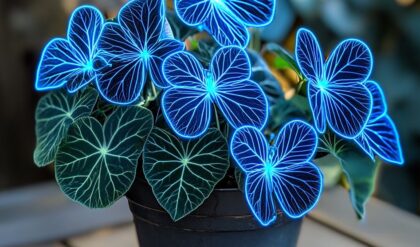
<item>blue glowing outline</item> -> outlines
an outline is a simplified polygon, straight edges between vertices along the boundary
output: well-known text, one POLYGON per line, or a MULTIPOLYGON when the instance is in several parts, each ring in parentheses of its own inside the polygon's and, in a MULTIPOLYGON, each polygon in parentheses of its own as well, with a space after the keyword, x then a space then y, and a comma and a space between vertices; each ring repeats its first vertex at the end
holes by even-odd
POLYGON ((380 114, 374 115, 372 114, 365 128, 359 136, 355 138, 355 141, 362 150, 373 160, 375 160, 375 155, 379 156, 383 160, 389 163, 397 165, 403 165, 405 161, 403 156, 399 133, 394 123, 391 118, 388 114, 388 107, 386 103, 385 95, 382 89, 377 82, 373 81, 367 81, 365 85, 371 84, 377 92, 376 96, 380 97, 372 100, 380 105, 373 105, 373 108, 379 108, 380 114), (393 141, 396 145, 396 150, 392 150, 398 155, 398 159, 393 159, 390 157, 385 156, 377 150, 383 148, 373 141, 367 133, 367 131, 373 132, 377 136, 382 139, 382 136, 373 129, 375 125, 382 125, 387 125, 390 129, 389 134, 393 137, 393 141))
MULTIPOLYGON (((237 6, 233 3, 229 3, 230 0, 221 0, 223 1, 227 1, 227 3, 223 3, 226 9, 222 9, 210 0, 204 0, 199 3, 207 6, 203 6, 195 7, 195 10, 200 9, 202 18, 197 22, 191 22, 185 19, 180 10, 179 9, 179 2, 183 0, 175 0, 174 5, 175 11, 178 16, 184 24, 190 27, 201 29, 199 30, 205 29, 216 41, 219 45, 224 46, 235 45, 240 46, 244 48, 249 43, 250 37, 247 27, 264 27, 272 23, 276 9, 277 4, 275 0, 268 0, 272 3, 273 7, 268 9, 272 10, 271 11, 270 15, 267 15, 268 19, 266 22, 259 24, 253 24, 241 19, 235 12, 237 11, 234 6, 237 6), (244 27, 245 35, 247 37, 237 38, 241 35, 237 33, 233 34, 232 35, 233 40, 228 42, 223 42, 217 38, 215 33, 211 32, 206 22, 209 22, 211 18, 213 18, 219 21, 227 20, 220 18, 220 13, 216 11, 221 11, 232 19, 232 22, 236 21, 236 24, 230 22, 230 25, 240 26, 241 25, 244 27), (239 41, 244 39, 244 42, 239 41), (206 7, 208 9, 203 9, 206 7)), ((231 27, 229 31, 219 27, 219 30, 226 34, 226 33, 231 31, 231 27)))
MULTIPOLYGON (((36 73, 35 78, 35 90, 40 92, 52 90, 60 88, 66 85, 69 81, 67 80, 69 76, 77 75, 83 73, 81 70, 82 65, 78 63, 81 61, 77 61, 73 64, 76 68, 76 64, 80 66, 78 73, 73 72, 61 79, 62 81, 55 85, 51 85, 46 87, 42 87, 39 85, 40 81, 40 76, 41 70, 44 65, 43 62, 51 46, 58 42, 65 42, 71 50, 70 52, 83 52, 75 48, 70 39, 72 32, 71 28, 76 14, 83 10, 92 10, 95 16, 94 17, 99 17, 100 21, 100 28, 97 39, 93 47, 89 47, 89 51, 91 54, 78 54, 77 57, 78 59, 83 58, 83 55, 90 58, 92 63, 93 63, 96 56, 98 52, 97 47, 98 41, 104 25, 104 18, 102 14, 96 7, 89 5, 83 5, 76 8, 72 13, 68 21, 67 38, 54 38, 47 43, 43 50, 38 64, 36 73)), ((77 87, 73 89, 68 89, 69 93, 74 93, 84 87, 88 84, 92 82, 97 80, 96 71, 93 69, 92 73, 94 74, 89 79, 82 83, 77 87)))
MULTIPOLYGON (((143 26, 139 27, 135 25, 129 26, 138 30, 130 31, 128 25, 134 21, 141 21, 145 18, 152 18, 152 16, 144 17, 139 17, 129 8, 139 9, 148 7, 149 1, 133 1, 128 2, 122 7, 117 16, 117 21, 106 23, 103 28, 99 44, 101 51, 99 55, 102 59, 108 62, 109 66, 98 71, 98 77, 97 84, 98 90, 102 97, 111 103, 124 106, 133 104, 139 99, 147 78, 150 77, 155 85, 160 88, 166 88, 170 86, 161 84, 165 82, 162 69, 163 61, 172 53, 185 50, 185 44, 173 38, 167 37, 161 37, 165 30, 166 21, 165 16, 165 1, 159 0, 154 6, 159 13, 160 21, 152 20, 148 20, 148 22, 157 22, 157 26, 147 27, 143 26), (108 75, 114 70, 120 71, 128 68, 130 69, 137 68, 137 71, 130 73, 137 79, 134 83, 140 84, 133 87, 127 86, 136 92, 124 92, 124 90, 119 90, 122 92, 115 92, 112 96, 107 93, 112 85, 115 85, 113 76, 108 75), (165 42, 169 40, 179 44, 178 48, 174 46, 165 53, 166 57, 157 56, 154 52, 157 52, 165 42), (141 33, 137 28, 146 28, 148 32, 156 33, 153 37, 157 42, 149 44, 149 33, 141 33), (107 40, 106 33, 107 29, 112 26, 116 27, 109 32, 117 37, 113 40, 107 40), (129 50, 118 51, 114 49, 102 47, 119 45, 120 49, 123 46, 133 49, 129 50), (145 51, 149 52, 149 56, 145 59, 138 58, 134 59, 134 54, 140 54, 145 51), (161 83, 156 81, 157 78, 154 72, 162 73, 161 78, 161 83), (124 13, 132 15, 127 17, 137 18, 134 20, 124 20, 124 13), (117 60, 119 64, 117 67, 112 67, 112 60, 117 60), (123 99, 123 94, 127 94, 127 99, 123 99), (103 77, 109 77, 106 81, 103 77), (136 37, 135 35, 140 36, 145 37, 136 37), (127 24, 122 22, 128 21, 127 24), (158 70, 154 70, 155 66, 158 70)), ((127 80, 125 76, 123 76, 125 87, 130 84, 127 80)), ((153 11, 148 9, 149 12, 153 11)))
MULTIPOLYGON (((348 39, 339 43, 325 62, 322 56, 322 50, 316 37, 313 32, 305 28, 300 28, 297 33, 297 42, 295 51, 295 55, 298 65, 304 74, 308 79, 308 97, 316 128, 319 133, 325 133, 327 125, 339 136, 346 139, 355 139, 363 130, 366 126, 372 112, 373 99, 368 89, 364 84, 372 72, 374 62, 372 54, 368 46, 363 41, 355 39, 348 39), (341 131, 336 128, 332 123, 333 116, 343 117, 343 113, 337 116, 336 111, 329 111, 329 108, 336 108, 340 106, 334 103, 334 97, 329 96, 330 92, 324 92, 319 87, 320 82, 327 81, 327 76, 331 77, 329 70, 333 71, 337 68, 331 65, 332 59, 343 59, 343 56, 337 57, 336 54, 340 51, 345 51, 345 44, 355 44, 359 47, 363 48, 363 55, 367 50, 367 56, 370 63, 368 68, 364 68, 366 74, 358 81, 348 79, 346 80, 339 80, 329 81, 327 85, 331 83, 331 87, 350 87, 352 83, 354 88, 359 92, 346 90, 348 93, 335 93, 346 97, 350 93, 359 94, 362 98, 366 98, 366 102, 360 101, 356 101, 361 105, 368 106, 369 110, 365 112, 353 107, 356 111, 364 113, 362 115, 351 112, 352 118, 358 115, 362 117, 359 128, 352 127, 350 121, 345 121, 350 127, 341 131), (314 44, 314 47, 310 47, 311 56, 310 57, 300 45, 310 46, 314 44), (300 54, 306 58, 304 63, 300 58, 300 54), (308 40, 302 39, 303 45, 300 41, 304 34, 308 40), (356 133, 343 133, 346 132, 355 132, 356 129, 360 131, 356 133), (306 68, 314 70, 309 72, 306 68), (319 103, 314 103, 317 98, 319 103), (363 91, 363 95, 359 93, 363 91), (306 63, 309 59, 309 63, 306 63)), ((334 92, 330 87, 329 91, 334 92)), ((346 67, 349 66, 347 61, 346 67)))
MULTIPOLYGON (((318 144, 318 138, 317 131, 310 125, 300 120, 292 120, 285 125, 280 131, 273 146, 269 145, 266 139, 260 130, 252 126, 243 126, 235 131, 230 141, 230 146, 231 154, 237 164, 246 175, 245 186, 245 192, 247 204, 255 217, 262 226, 268 226, 276 220, 277 214, 274 215, 266 221, 261 220, 258 215, 262 215, 253 207, 249 198, 247 185, 249 182, 249 175, 261 174, 264 175, 265 164, 272 161, 268 161, 270 154, 272 148, 278 148, 280 138, 286 129, 295 124, 303 126, 305 126, 308 130, 313 132, 313 148, 310 154, 299 162, 295 164, 287 163, 287 167, 298 165, 306 166, 315 172, 313 175, 318 176, 319 180, 317 184, 315 199, 312 203, 307 204, 311 206, 309 207, 298 214, 293 214, 287 210, 283 203, 287 203, 281 200, 275 188, 275 184, 268 185, 271 189, 271 200, 274 201, 274 195, 283 211, 289 218, 295 219, 300 218, 313 209, 318 203, 323 190, 323 177, 322 173, 318 167, 314 165, 311 161, 315 155, 318 144), (258 136, 253 138, 252 145, 265 150, 260 150, 262 155, 266 153, 267 157, 262 157, 254 151, 250 151, 261 161, 265 163, 259 166, 261 167, 256 166, 251 170, 247 170, 241 163, 241 159, 237 156, 234 148, 238 134, 243 134, 242 132, 252 135, 252 133, 256 133, 258 136), (264 144, 257 142, 259 140, 264 140, 264 144)), ((276 160, 274 165, 274 169, 282 169, 278 166, 282 164, 281 160, 276 160)), ((250 159, 250 155, 246 153, 244 158, 250 159)), ((265 184, 271 182, 264 179, 265 184)), ((271 183, 275 183, 272 179, 271 183)), ((280 188, 282 186, 276 186, 280 188)))
MULTIPOLYGON (((216 105, 220 108, 217 100, 221 96, 209 97, 206 88, 206 73, 213 73, 214 69, 212 64, 210 64, 209 70, 204 69, 198 60, 194 56, 189 53, 184 51, 180 51, 169 56, 163 61, 163 66, 164 77, 171 86, 164 94, 162 98, 162 111, 165 118, 171 128, 177 135, 186 139, 193 139, 202 136, 208 129, 213 116, 212 112, 214 112, 210 106, 209 113, 210 117, 206 126, 203 130, 197 133, 189 135, 181 132, 175 127, 176 125, 168 114, 166 107, 166 99, 173 89, 182 90, 194 90, 198 92, 202 90, 203 94, 201 97, 208 103, 204 104, 216 105), (192 84, 202 85, 202 88, 196 88, 192 85, 187 86, 185 85, 177 85, 171 81, 170 77, 171 71, 164 71, 167 67, 168 61, 174 57, 178 56, 181 54, 185 54, 188 58, 194 60, 195 64, 199 64, 199 68, 195 69, 201 69, 204 76, 204 79, 199 78, 192 84)), ((261 87, 256 83, 248 79, 241 79, 240 82, 245 83, 249 82, 250 86, 258 88, 264 100, 263 105, 264 103, 264 115, 262 120, 262 126, 254 126, 261 130, 265 127, 268 121, 269 111, 269 105, 268 100, 261 87)), ((251 65, 250 60, 244 49, 238 46, 228 46, 219 49, 213 58, 211 63, 223 52, 227 53, 232 49, 238 49, 245 58, 248 66, 247 70, 251 70, 251 65)), ((235 128, 236 124, 230 120, 230 117, 226 117, 226 113, 222 111, 225 118, 230 125, 235 128)), ((251 72, 245 77, 247 78, 251 76, 251 72)), ((216 84, 218 78, 213 78, 216 84)))

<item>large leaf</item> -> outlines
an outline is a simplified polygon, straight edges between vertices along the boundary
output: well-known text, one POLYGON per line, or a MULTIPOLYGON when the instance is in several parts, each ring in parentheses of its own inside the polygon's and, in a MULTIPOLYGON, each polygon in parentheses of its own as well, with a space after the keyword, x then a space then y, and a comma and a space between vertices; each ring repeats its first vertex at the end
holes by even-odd
POLYGON ((321 138, 321 148, 323 151, 327 151, 334 155, 339 161, 341 165, 350 189, 350 197, 354 210, 359 218, 363 218, 365 214, 365 205, 374 193, 377 170, 378 165, 368 156, 353 143, 340 139, 332 133, 328 133, 321 138))
POLYGON ((143 150, 145 141, 153 126, 153 116, 149 110, 139 107, 132 107, 128 108, 119 108, 105 122, 104 127, 97 119, 90 117, 81 118, 70 126, 67 135, 63 140, 58 149, 55 168, 57 181, 62 191, 71 199, 91 208, 101 208, 109 206, 121 197, 127 192, 135 178, 137 162, 143 150))
POLYGON ((73 95, 68 94, 63 90, 51 92, 41 98, 37 106, 35 115, 36 123, 36 133, 37 141, 36 148, 34 152, 34 161, 37 166, 41 167, 53 163, 58 147, 70 124, 71 124, 80 117, 89 116, 97 100, 98 96, 97 92, 94 89, 88 88, 73 95))
POLYGON ((218 182, 224 177, 229 167, 229 163, 228 146, 226 140, 218 129, 210 129, 204 136, 197 140, 191 141, 182 141, 163 129, 155 128, 150 135, 147 141, 145 148, 143 164, 143 171, 148 182, 151 186, 154 194, 159 203, 170 215, 172 219, 176 221, 181 219, 199 207, 209 196, 218 182))
POLYGON ((283 48, 277 44, 273 43, 270 43, 265 46, 264 47, 262 53, 267 54, 273 56, 272 66, 277 69, 283 70, 286 69, 290 69, 296 72, 300 80, 303 80, 303 75, 297 63, 292 55, 287 51, 283 48))

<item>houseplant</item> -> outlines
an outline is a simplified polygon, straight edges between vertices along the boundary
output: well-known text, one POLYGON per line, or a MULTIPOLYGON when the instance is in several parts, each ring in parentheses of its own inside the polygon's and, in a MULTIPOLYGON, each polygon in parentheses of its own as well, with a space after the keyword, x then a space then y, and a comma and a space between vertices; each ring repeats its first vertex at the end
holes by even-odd
POLYGON ((184 0, 174 1, 175 11, 167 11, 163 1, 132 0, 122 7, 116 18, 106 21, 96 8, 84 5, 75 10, 70 19, 67 37, 54 39, 46 45, 39 64, 35 86, 38 91, 51 91, 40 100, 36 112, 37 146, 34 153, 34 161, 39 167, 54 163, 56 179, 61 189, 71 199, 93 209, 107 207, 126 195, 134 215, 141 246, 196 246, 200 244, 218 247, 221 243, 236 246, 271 246, 296 244, 302 217, 315 206, 322 192, 323 176, 319 168, 324 168, 323 156, 333 156, 340 162, 357 216, 363 217, 365 203, 372 193, 376 167, 376 157, 399 166, 403 162, 398 133, 387 113, 384 95, 378 83, 368 80, 374 63, 370 50, 362 41, 351 39, 341 42, 325 62, 315 35, 307 29, 300 29, 296 36, 295 59, 277 44, 267 44, 260 50, 261 42, 250 27, 257 28, 269 24, 276 9, 273 0, 258 1, 212 0, 199 2, 184 0), (286 100, 274 73, 285 69, 292 71, 297 79, 294 98, 286 100))

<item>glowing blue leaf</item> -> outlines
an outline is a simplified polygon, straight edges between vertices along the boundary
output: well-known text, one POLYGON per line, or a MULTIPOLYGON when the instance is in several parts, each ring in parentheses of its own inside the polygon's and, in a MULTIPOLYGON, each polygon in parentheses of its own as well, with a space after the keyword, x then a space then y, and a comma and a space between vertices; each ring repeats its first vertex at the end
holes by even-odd
POLYGON ((376 153, 381 159, 393 164, 402 165, 404 161, 398 133, 394 124, 392 120, 389 116, 385 115, 369 123, 364 130, 360 136, 355 139, 359 145, 372 159, 376 153))
POLYGON ((237 46, 246 47, 249 41, 249 35, 247 27, 258 27, 268 25, 273 19, 275 8, 275 0, 247 0, 243 1, 235 0, 200 0, 196 1, 188 0, 175 0, 175 8, 177 13, 184 23, 190 26, 196 26, 207 30, 221 46, 235 45, 237 46))
POLYGON ((305 163, 311 160, 316 150, 318 137, 314 129, 309 125, 302 121, 296 120, 285 125, 282 129, 278 135, 274 145, 277 149, 272 158, 273 163, 290 164, 305 163))
POLYGON ((332 130, 343 137, 351 139, 355 137, 361 133, 366 125, 370 116, 372 108, 372 96, 364 84, 352 83, 340 83, 336 84, 332 84, 327 87, 323 93, 325 115, 332 130))
POLYGON ((322 80, 324 71, 323 67, 324 65, 324 61, 321 49, 315 36, 312 32, 307 29, 302 29, 298 30, 296 41, 296 48, 295 53, 298 64, 302 72, 307 78, 313 82, 318 82, 316 81, 322 80))
POLYGON ((244 47, 248 44, 249 40, 249 35, 248 31, 243 23, 239 20, 228 10, 221 8, 217 7, 213 7, 211 12, 204 24, 207 30, 221 46, 225 46, 234 45, 244 47))
POLYGON ((371 52, 369 48, 366 44, 359 40, 353 39, 349 39, 340 43, 330 56, 326 64, 325 71, 325 79, 330 83, 347 83, 351 82, 358 83, 362 83, 366 81, 369 77, 371 73, 373 65, 373 60, 371 52))
POLYGON ((226 5, 235 13, 235 15, 247 25, 250 26, 259 27, 264 26, 272 22, 275 11, 275 0, 225 0, 226 5))
POLYGON ((260 128, 264 127, 268 118, 268 104, 266 96, 258 84, 247 79, 250 77, 250 64, 249 59, 244 50, 237 47, 227 47, 219 50, 214 58, 210 71, 204 70, 202 66, 195 57, 185 52, 179 52, 172 55, 165 60, 163 66, 163 71, 166 79, 172 86, 165 94, 162 99, 163 111, 169 124, 174 130, 179 135, 186 138, 196 138, 203 134, 208 128, 212 114, 212 104, 216 103, 232 127, 237 128, 247 125, 251 125, 260 128))
POLYGON ((344 138, 352 139, 361 133, 363 129, 366 125, 372 110, 372 96, 369 92, 368 88, 363 84, 371 72, 372 66, 372 57, 369 48, 361 41, 352 39, 342 42, 333 52, 325 65, 322 58, 322 54, 315 36, 308 29, 299 29, 298 34, 296 48, 296 55, 299 66, 305 76, 309 79, 308 86, 308 96, 313 115, 316 128, 321 133, 326 132, 326 124, 328 123, 332 130, 344 138))
POLYGON ((37 90, 41 91, 54 89, 62 87, 66 85, 68 90, 73 93, 96 79, 96 74, 94 70, 93 63, 97 53, 97 44, 102 28, 104 20, 100 12, 95 8, 88 6, 82 6, 74 11, 70 19, 67 39, 54 39, 48 43, 44 50, 39 64, 35 86, 37 90))
POLYGON ((213 73, 213 78, 216 82, 216 84, 221 85, 250 79, 251 75, 251 68, 250 61, 248 55, 244 51, 244 50, 238 47, 226 47, 226 48, 218 50, 214 56, 211 62, 211 69, 213 73))
POLYGON ((235 132, 231 140, 231 149, 232 155, 238 165, 243 171, 247 172, 251 172, 256 170, 260 170, 264 169, 264 164, 268 157, 268 153, 269 149, 265 138, 261 131, 255 128, 243 127, 235 131, 235 132))
POLYGON ((39 167, 48 165, 53 163, 59 145, 66 133, 70 125, 79 118, 89 116, 97 100, 98 96, 95 90, 89 88, 72 95, 67 94, 63 91, 54 91, 42 97, 37 106, 35 115, 36 123, 36 133, 37 141, 36 148, 34 152, 34 162, 39 167))
POLYGON ((164 93, 162 100, 162 106, 164 115, 171 128, 180 136, 187 138, 195 138, 200 136, 206 132, 210 124, 212 113, 212 107, 211 102, 207 96, 207 92, 199 88, 170 88, 164 93))
POLYGON ((107 23, 104 27, 102 35, 98 45, 101 51, 100 56, 104 58, 108 63, 109 65, 101 68, 98 73, 98 90, 105 99, 116 104, 130 104, 136 101, 139 97, 145 81, 146 69, 145 61, 139 56, 139 52, 135 44, 130 43, 128 36, 121 28, 121 26, 115 23, 107 23))
POLYGON ((164 75, 168 83, 174 86, 183 87, 195 87, 204 88, 203 80, 205 80, 204 71, 203 67, 196 58, 192 55, 186 52, 179 52, 168 57, 164 62, 163 67, 164 75))
POLYGON ((373 110, 367 125, 363 131, 355 140, 356 142, 363 150, 367 154, 373 159, 375 155, 377 155, 384 160, 390 163, 400 165, 404 164, 404 160, 400 143, 398 132, 391 118, 387 114, 387 107, 383 91, 377 83, 369 80, 366 85, 369 89, 373 97, 373 110))
POLYGON ((168 82, 165 80, 162 69, 163 63, 163 59, 174 53, 184 49, 184 44, 176 40, 172 39, 165 39, 160 41, 155 45, 151 48, 150 67, 150 74, 152 79, 158 87, 165 88, 169 86, 168 82))
POLYGON ((266 226, 273 222, 276 218, 276 211, 273 202, 273 198, 274 194, 285 214, 292 218, 297 218, 301 217, 312 209, 318 201, 322 190, 322 175, 318 168, 311 161, 317 147, 317 135, 315 130, 310 125, 298 120, 287 123, 280 132, 273 146, 269 147, 261 132, 257 129, 253 127, 244 127, 237 130, 234 134, 231 143, 231 148, 232 154, 238 166, 242 168, 246 175, 245 188, 245 192, 248 203, 254 215, 262 225, 266 226))
POLYGON ((263 226, 268 226, 276 220, 277 216, 276 208, 274 203, 273 196, 273 188, 272 181, 269 180, 263 172, 257 171, 259 172, 252 172, 247 174, 245 182, 245 193, 246 199, 248 203, 253 214, 263 226))
POLYGON ((319 169, 312 163, 308 162, 309 163, 293 164, 284 164, 280 163, 280 165, 276 166, 273 177, 272 177, 275 194, 284 212, 291 218, 300 218, 313 209, 313 208, 318 202, 322 189, 322 175, 319 169))
POLYGON ((201 138, 195 141, 182 141, 166 131, 161 129, 155 128, 150 135, 145 146, 143 161, 143 171, 148 182, 151 186, 154 194, 159 203, 170 215, 173 220, 177 221, 189 214, 200 206, 210 195, 218 182, 224 178, 229 166, 228 146, 225 139, 220 131, 216 129, 210 129, 208 133, 201 138))
POLYGON ((373 101, 372 112, 370 117, 370 121, 372 121, 382 117, 387 113, 388 109, 386 102, 385 96, 382 90, 378 84, 373 81, 369 81, 365 83, 365 85, 371 93, 373 101))
POLYGON ((101 208, 109 206, 123 196, 129 189, 135 178, 138 159, 142 155, 145 142, 153 126, 153 116, 149 110, 139 107, 125 107, 117 110, 108 118, 103 127, 95 118, 89 117, 81 118, 70 126, 66 136, 58 149, 55 166, 56 179, 62 191, 71 199, 91 208, 101 208))
POLYGON ((93 7, 83 6, 74 11, 70 20, 70 25, 68 31, 68 39, 74 49, 74 51, 81 60, 84 67, 84 73, 80 73, 80 75, 72 80, 69 80, 67 84, 67 88, 72 94, 92 81, 96 79, 96 75, 94 71, 93 63, 97 53, 97 45, 103 25, 104 19, 99 10, 93 7))
POLYGON ((155 43, 158 41, 161 34, 164 29, 165 20, 164 15, 165 8, 162 0, 157 0, 149 1, 143 0, 139 1, 131 1, 122 8, 118 16, 118 21, 121 25, 122 29, 127 33, 130 38, 130 41, 134 43, 140 50, 144 51, 148 49, 150 45, 155 43))
POLYGON ((326 129, 326 115, 324 107, 325 107, 325 102, 326 100, 324 95, 322 91, 320 90, 319 89, 315 83, 309 82, 308 85, 308 94, 310 106, 312 110, 312 114, 314 119, 316 129, 321 133, 325 133, 326 129))
POLYGON ((160 87, 166 87, 167 84, 163 77, 161 69, 163 61, 168 55, 176 52, 184 48, 183 44, 171 39, 158 40, 164 31, 165 18, 164 17, 164 5, 162 1, 130 1, 122 8, 118 16, 118 23, 107 23, 104 28, 98 44, 100 51, 99 57, 109 64, 99 69, 98 76, 98 88, 104 98, 113 103, 124 105, 131 104, 138 100, 141 94, 147 75, 150 74, 153 82, 160 87))
POLYGON ((269 107, 267 99, 261 87, 256 83, 249 80, 242 81, 219 84, 217 87, 217 92, 215 101, 219 108, 223 113, 225 117, 233 128, 238 128, 246 125, 250 125, 262 129, 266 125, 268 118, 268 107, 269 107))
POLYGON ((193 26, 201 24, 205 21, 209 14, 211 10, 211 5, 210 0, 176 0, 175 4, 176 10, 181 19, 188 25, 193 25, 193 26))

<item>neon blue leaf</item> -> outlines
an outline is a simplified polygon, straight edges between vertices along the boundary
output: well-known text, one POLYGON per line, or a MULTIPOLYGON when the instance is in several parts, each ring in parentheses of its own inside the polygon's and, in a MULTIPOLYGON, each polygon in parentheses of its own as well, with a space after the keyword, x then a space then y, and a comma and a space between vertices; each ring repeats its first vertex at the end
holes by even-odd
POLYGON ((163 39, 155 44, 151 49, 150 66, 150 74, 152 79, 158 87, 165 88, 170 86, 164 77, 162 69, 163 65, 163 58, 165 58, 172 54, 184 49, 185 47, 183 43, 179 41, 172 39, 163 39))
POLYGON ((325 133, 326 129, 326 115, 325 108, 324 110, 326 100, 324 95, 322 91, 318 88, 316 84, 312 82, 308 82, 308 95, 310 106, 312 110, 312 113, 317 131, 321 133, 325 133))
POLYGON ((132 104, 138 100, 141 94, 147 75, 150 74, 153 82, 160 87, 168 86, 163 77, 161 69, 162 61, 169 55, 185 48, 180 42, 170 39, 159 40, 164 30, 165 19, 164 16, 164 3, 160 0, 158 1, 130 1, 122 8, 118 16, 118 23, 107 23, 104 28, 98 44, 100 51, 99 57, 109 64, 99 69, 98 76, 98 88, 104 98, 113 103, 124 105, 132 104))
POLYGON ((225 0, 226 4, 239 19, 243 21, 246 25, 255 27, 259 27, 264 26, 272 22, 275 11, 275 0, 225 0))
POLYGON ((59 88, 66 85, 69 92, 73 93, 96 79, 96 74, 94 70, 93 63, 97 53, 97 44, 102 28, 104 20, 100 12, 96 8, 88 6, 83 6, 76 9, 71 16, 69 26, 67 39, 54 39, 48 43, 44 50, 39 64, 35 86, 37 90, 44 91, 59 88))
POLYGON ((36 85, 35 83, 36 90, 42 91, 54 89, 62 87, 70 80, 74 78, 80 73, 82 73, 83 63, 76 55, 73 49, 68 41, 64 39, 58 38, 50 41, 44 49, 38 69, 37 74, 36 85))
POLYGON ((249 40, 249 34, 247 29, 245 25, 227 9, 218 7, 213 7, 212 11, 207 19, 204 24, 207 30, 221 46, 225 46, 234 45, 244 47, 248 44, 249 40))
POLYGON ((251 75, 251 66, 250 61, 248 56, 244 50, 238 47, 225 47, 217 51, 213 58, 211 62, 211 69, 213 73, 213 78, 217 84, 221 85, 250 79, 251 75))
POLYGON ((293 164, 288 165, 286 164, 281 164, 275 168, 274 174, 272 178, 273 180, 273 189, 283 211, 291 218, 300 218, 313 209, 313 208, 318 202, 322 189, 322 175, 319 169, 312 163, 308 162, 309 163, 293 164))
POLYGON ((158 40, 164 28, 165 19, 164 16, 165 10, 163 0, 158 0, 148 1, 142 0, 140 1, 130 1, 122 8, 118 16, 118 20, 122 28, 129 36, 131 41, 137 46, 139 50, 147 50, 151 44, 155 44, 158 40))
POLYGON ((366 44, 359 40, 353 39, 349 39, 340 43, 330 56, 326 64, 325 71, 326 74, 324 79, 330 83, 347 83, 351 82, 358 83, 362 83, 366 81, 369 77, 371 73, 373 65, 373 60, 371 52, 369 48, 366 44))
POLYGON ((338 134, 346 138, 351 139, 355 137, 361 133, 366 125, 370 116, 372 108, 372 96, 364 84, 350 83, 340 83, 338 84, 332 84, 327 87, 323 93, 324 97, 324 108, 327 120, 332 130, 338 134))
POLYGON ((66 133, 70 125, 79 118, 89 116, 97 101, 98 95, 95 90, 89 88, 72 95, 67 94, 63 91, 54 91, 42 97, 37 106, 35 115, 36 125, 36 138, 37 136, 36 148, 34 152, 34 161, 36 165, 40 167, 48 165, 54 162, 55 157, 59 145, 66 133))
POLYGON ((318 168, 311 161, 317 147, 317 135, 315 130, 309 125, 299 120, 295 120, 288 123, 280 132, 273 146, 269 147, 261 132, 257 129, 253 127, 244 127, 237 130, 234 134, 231 143, 231 147, 232 155, 237 163, 245 172, 246 177, 245 186, 245 191, 247 200, 253 214, 263 226, 268 225, 274 221, 276 217, 276 213, 272 197, 275 195, 281 207, 285 214, 292 218, 297 218, 301 217, 312 209, 318 201, 322 190, 322 175, 318 168))
POLYGON ((264 164, 268 157, 268 152, 269 150, 268 145, 264 136, 259 129, 251 127, 242 127, 235 132, 231 140, 231 152, 234 159, 238 165, 243 171, 247 172, 251 172, 256 170, 260 170, 264 169, 264 164))
POLYGON ((252 172, 247 174, 245 182, 245 191, 246 199, 251 210, 253 214, 262 226, 267 226, 274 222, 277 218, 277 214, 273 198, 273 188, 272 181, 268 180, 264 173, 260 172, 252 172))
POLYGON ((185 138, 195 138, 204 134, 209 127, 212 114, 211 102, 207 96, 207 92, 198 88, 171 88, 166 91, 162 99, 162 106, 164 115, 168 123, 177 134, 185 138))
POLYGON ((83 6, 75 10, 72 15, 68 31, 68 39, 73 48, 76 55, 83 62, 85 73, 80 73, 79 76, 68 81, 67 86, 69 92, 73 93, 96 79, 96 74, 94 71, 94 60, 97 54, 97 45, 102 29, 104 22, 104 18, 98 9, 88 6, 83 6))
POLYGON ((267 99, 261 87, 256 83, 249 80, 244 81, 231 82, 218 85, 217 90, 216 103, 230 124, 235 128, 239 128, 246 125, 250 125, 262 129, 266 125, 268 118, 268 107, 269 107, 267 99))
POLYGON ((143 161, 143 171, 148 182, 151 186, 154 194, 159 203, 170 215, 173 220, 178 221, 192 212, 200 206, 210 195, 218 182, 224 178, 229 166, 228 146, 225 139, 220 131, 216 129, 210 129, 208 133, 201 138, 195 141, 182 141, 166 131, 161 129, 155 128, 150 135, 145 146, 143 161))
POLYGON ((359 145, 372 159, 376 153, 381 159, 393 164, 402 165, 404 161, 398 133, 396 129, 395 125, 392 120, 389 116, 385 115, 369 123, 361 135, 355 139, 359 145))
POLYGON ((189 53, 185 52, 179 52, 170 56, 164 61, 163 68, 164 75, 167 82, 174 86, 181 87, 195 87, 204 88, 204 79, 205 81, 204 68, 200 63, 194 56, 189 53))
POLYGON ((98 46, 101 51, 100 55, 110 64, 101 68, 98 73, 98 88, 103 97, 112 103, 121 104, 130 104, 136 101, 140 96, 141 91, 144 85, 146 71, 145 70, 146 65, 139 55, 139 51, 135 45, 129 41, 126 33, 122 30, 121 26, 115 23, 107 23, 104 27, 102 35, 98 46))
POLYGON ((324 61, 321 49, 315 36, 312 32, 307 29, 301 29, 298 30, 296 41, 296 48, 295 53, 298 64, 304 76, 313 82, 318 82, 318 80, 322 80, 324 71, 323 67, 324 65, 324 61))
POLYGON ((117 110, 108 118, 103 126, 95 119, 91 117, 81 118, 71 125, 66 136, 58 149, 55 167, 56 179, 62 191, 71 199, 91 208, 101 208, 109 206, 123 196, 129 189, 135 178, 138 159, 142 155, 145 142, 153 126, 153 116, 149 110, 139 107, 125 107, 117 110))
POLYGON ((175 8, 177 12, 177 13, 184 22, 188 25, 193 26, 198 25, 203 23, 209 15, 211 8, 210 0, 176 0, 175 3, 175 8))
POLYGON ((382 117, 387 114, 388 108, 386 102, 385 96, 382 89, 380 87, 376 82, 372 81, 369 81, 365 83, 365 85, 371 93, 373 101, 372 112, 370 117, 370 121, 373 121, 382 117))
POLYGON ((316 131, 309 125, 302 121, 297 120, 287 123, 278 135, 274 145, 277 148, 272 159, 273 164, 280 163, 283 165, 288 164, 305 163, 311 160, 316 150, 318 137, 316 131))

